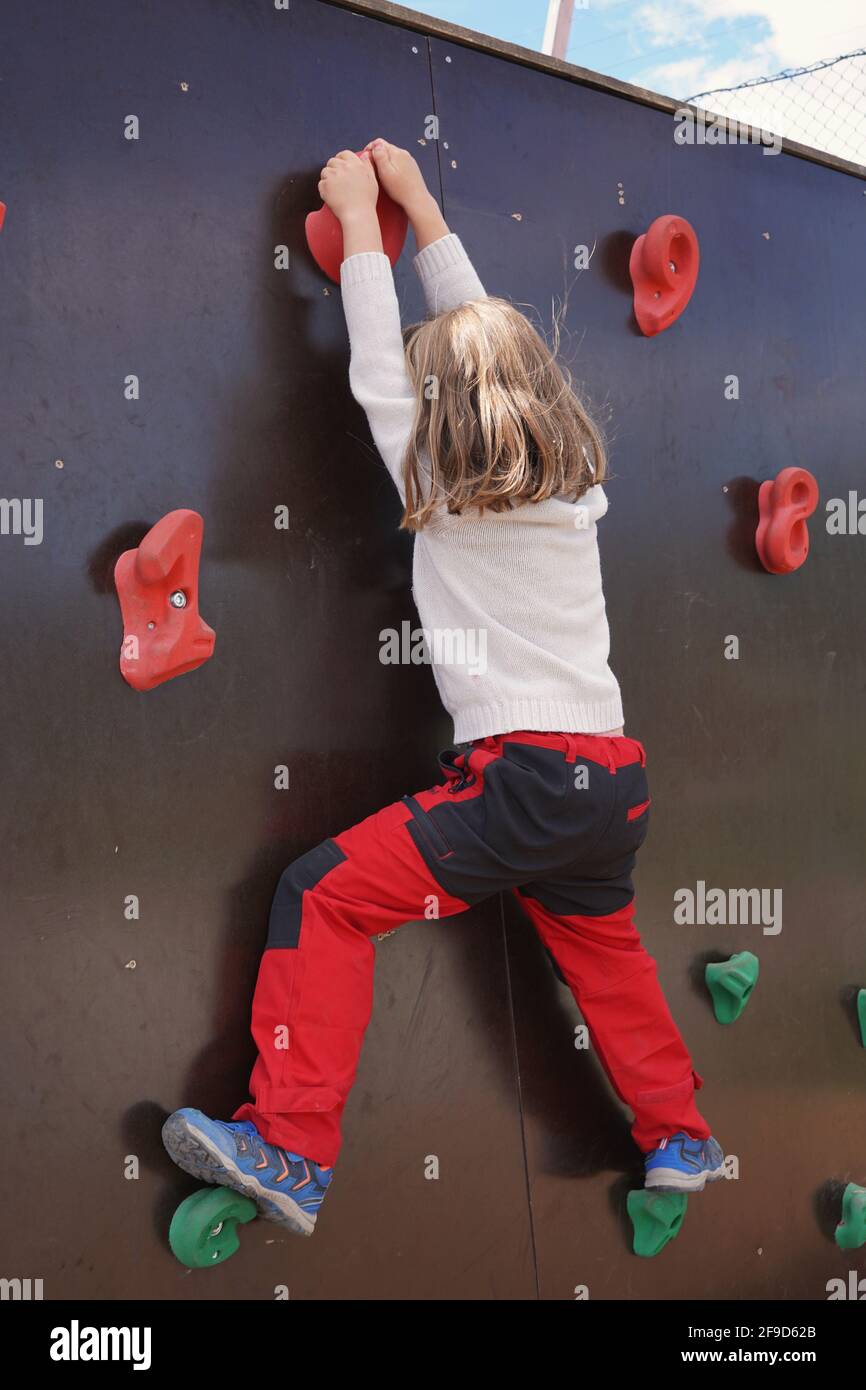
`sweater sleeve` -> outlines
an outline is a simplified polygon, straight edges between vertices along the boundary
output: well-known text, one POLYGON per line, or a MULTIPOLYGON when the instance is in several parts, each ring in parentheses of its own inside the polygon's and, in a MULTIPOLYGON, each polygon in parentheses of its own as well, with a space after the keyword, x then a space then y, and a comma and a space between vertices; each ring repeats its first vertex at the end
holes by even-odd
POLYGON ((402 478, 402 465, 416 410, 416 394, 406 369, 399 308, 389 259, 381 252, 362 252, 347 258, 341 265, 341 290, 350 344, 349 389, 365 411, 376 446, 403 500, 405 496, 402 478))
POLYGON ((458 236, 452 232, 425 247, 414 257, 414 265, 421 281, 428 310, 432 315, 438 315, 471 300, 487 298, 486 292, 458 236))

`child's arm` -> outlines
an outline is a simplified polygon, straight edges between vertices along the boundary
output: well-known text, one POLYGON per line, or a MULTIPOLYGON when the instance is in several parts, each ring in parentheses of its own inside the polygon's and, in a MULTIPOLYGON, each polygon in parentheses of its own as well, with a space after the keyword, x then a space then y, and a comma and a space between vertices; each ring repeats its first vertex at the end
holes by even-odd
POLYGON ((404 502, 402 463, 415 416, 416 395, 406 369, 399 308, 390 264, 384 253, 375 209, 379 191, 375 174, 369 160, 345 150, 327 162, 318 190, 342 224, 344 257, 341 267, 341 288, 351 350, 349 378, 352 394, 365 411, 376 446, 404 502))
POLYGON ((486 293, 458 237, 450 231, 435 199, 427 188, 417 162, 409 152, 380 139, 371 142, 367 147, 373 158, 380 183, 387 193, 404 208, 410 220, 418 248, 413 264, 421 280, 428 311, 435 316, 468 301, 485 298, 486 293))

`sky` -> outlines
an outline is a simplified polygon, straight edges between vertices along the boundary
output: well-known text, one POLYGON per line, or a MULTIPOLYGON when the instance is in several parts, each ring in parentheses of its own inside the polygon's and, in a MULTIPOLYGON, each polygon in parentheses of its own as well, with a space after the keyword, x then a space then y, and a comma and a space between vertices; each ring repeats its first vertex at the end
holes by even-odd
MULTIPOLYGON (((837 57, 866 47, 866 0, 692 0, 577 0, 567 60, 677 99, 837 57)), ((750 88, 746 94, 717 100, 712 109, 750 121, 767 129, 866 164, 866 57, 861 57, 809 77, 750 88)), ((416 10, 532 49, 541 47, 548 6, 547 0, 406 0, 416 10)))

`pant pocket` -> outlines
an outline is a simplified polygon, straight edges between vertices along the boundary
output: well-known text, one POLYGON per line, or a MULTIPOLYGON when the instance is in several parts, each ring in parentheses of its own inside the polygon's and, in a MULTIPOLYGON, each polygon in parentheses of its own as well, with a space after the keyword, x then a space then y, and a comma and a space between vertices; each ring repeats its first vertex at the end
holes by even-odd
POLYGON ((442 860, 454 853, 453 848, 431 815, 425 811, 414 797, 406 796, 402 799, 412 812, 412 818, 408 825, 415 829, 429 852, 435 859, 442 860))

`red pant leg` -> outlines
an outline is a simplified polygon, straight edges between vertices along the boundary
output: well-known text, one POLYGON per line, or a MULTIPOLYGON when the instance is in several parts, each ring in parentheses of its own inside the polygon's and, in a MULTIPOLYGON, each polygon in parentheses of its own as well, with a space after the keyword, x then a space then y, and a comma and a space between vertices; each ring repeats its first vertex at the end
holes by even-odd
POLYGON ((427 916, 447 916, 465 910, 467 903, 446 893, 433 878, 406 827, 412 812, 404 802, 397 802, 298 859, 281 877, 271 911, 268 940, 260 968, 252 1010, 252 1030, 259 1052, 249 1086, 254 1101, 242 1106, 232 1118, 252 1121, 266 1140, 327 1166, 335 1162, 341 1145, 340 1120, 355 1075, 372 1004, 375 949, 370 936, 427 916))
POLYGON ((633 921, 634 901, 617 911, 603 915, 556 915, 533 897, 517 892, 518 899, 556 961, 584 1017, 597 1054, 618 1096, 635 1113, 632 1134, 639 1148, 648 1153, 662 1138, 683 1131, 694 1138, 707 1138, 712 1132, 696 1107, 694 1093, 702 1084, 668 1007, 657 978, 656 963, 643 946, 633 921))

